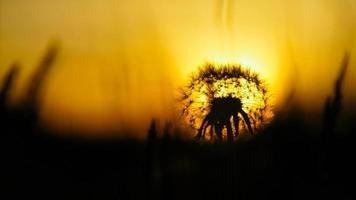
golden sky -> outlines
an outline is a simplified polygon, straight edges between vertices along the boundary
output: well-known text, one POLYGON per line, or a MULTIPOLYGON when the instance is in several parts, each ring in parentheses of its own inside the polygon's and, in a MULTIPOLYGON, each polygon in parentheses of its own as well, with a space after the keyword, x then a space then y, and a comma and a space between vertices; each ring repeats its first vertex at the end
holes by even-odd
POLYGON ((225 62, 238 62, 249 66, 267 80, 276 103, 276 108, 282 107, 285 97, 292 88, 297 88, 297 99, 306 110, 322 110, 324 98, 332 92, 332 85, 339 70, 339 65, 345 51, 351 51, 351 64, 345 82, 345 103, 354 104, 356 97, 356 68, 355 40, 356 36, 356 0, 160 0, 24 0, 0 0, 0 78, 4 76, 13 60, 22 63, 21 73, 13 95, 13 102, 20 98, 29 77, 51 39, 61 40, 61 47, 59 57, 49 75, 49 79, 43 91, 41 115, 44 122, 51 126, 60 130, 80 130, 90 134, 106 131, 133 132, 142 137, 152 117, 162 120, 174 118, 176 103, 175 96, 177 88, 186 82, 187 77, 206 61, 225 62))

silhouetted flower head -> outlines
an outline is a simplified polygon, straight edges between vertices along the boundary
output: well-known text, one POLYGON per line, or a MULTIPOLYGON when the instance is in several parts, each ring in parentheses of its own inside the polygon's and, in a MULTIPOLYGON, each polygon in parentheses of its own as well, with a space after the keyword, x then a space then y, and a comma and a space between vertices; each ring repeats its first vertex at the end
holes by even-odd
MULTIPOLYGON (((231 97, 240 99, 242 104, 242 108, 248 115, 252 125, 255 130, 264 124, 270 121, 273 116, 272 107, 269 93, 265 82, 260 78, 258 74, 238 64, 221 64, 207 63, 199 68, 198 72, 192 75, 187 85, 181 88, 181 95, 180 100, 182 104, 182 111, 185 119, 194 129, 198 129, 204 118, 210 111, 213 100, 217 98, 231 97)), ((246 132, 245 124, 241 124, 239 128, 246 132)))

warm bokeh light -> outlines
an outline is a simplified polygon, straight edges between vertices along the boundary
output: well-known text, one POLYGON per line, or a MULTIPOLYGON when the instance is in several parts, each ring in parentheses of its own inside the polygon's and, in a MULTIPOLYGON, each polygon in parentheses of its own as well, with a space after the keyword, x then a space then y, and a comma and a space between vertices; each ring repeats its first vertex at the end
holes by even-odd
POLYGON ((105 0, 99 1, 89 0, 0 0, 0 80, 14 61, 21 63, 20 76, 16 83, 16 87, 12 95, 13 104, 21 98, 30 76, 33 72, 49 41, 54 38, 60 41, 60 52, 42 94, 41 118, 43 122, 56 130, 74 132, 78 130, 95 136, 104 132, 129 132, 143 138, 152 118, 157 118, 162 122, 175 119, 176 94, 177 88, 186 82, 192 72, 197 70, 196 66, 208 61, 220 63, 241 63, 260 73, 268 82, 277 110, 284 108, 285 100, 291 91, 295 91, 295 98, 304 109, 317 111, 322 109, 325 98, 330 92, 345 51, 351 51, 350 67, 345 82, 345 103, 354 104, 356 97, 355 88, 356 80, 349 78, 356 75, 354 52, 356 23, 356 2, 347 0, 251 0, 182 0, 178 1, 156 0, 105 0))

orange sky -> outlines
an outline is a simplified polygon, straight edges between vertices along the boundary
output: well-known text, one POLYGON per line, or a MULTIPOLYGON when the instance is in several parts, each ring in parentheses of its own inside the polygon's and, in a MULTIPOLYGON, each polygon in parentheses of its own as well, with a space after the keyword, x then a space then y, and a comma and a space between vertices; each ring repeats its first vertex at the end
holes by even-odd
MULTIPOLYGON (((297 97, 305 109, 321 109, 325 97, 329 94, 344 52, 355 48, 356 30, 356 0, 296 0, 292 1, 274 0, 183 0, 179 1, 155 0, 150 1, 140 0, 51 0, 0 0, 0 78, 4 75, 12 61, 22 62, 21 75, 13 95, 13 102, 20 98, 33 67, 42 55, 49 40, 55 37, 61 41, 61 49, 58 59, 49 75, 49 80, 43 92, 41 116, 44 122, 60 130, 78 129, 91 134, 105 131, 129 129, 141 136, 153 116, 162 120, 174 118, 176 103, 175 98, 176 90, 199 65, 207 61, 226 62, 237 62, 251 66, 269 82, 278 110, 291 87, 297 87, 297 97)), ((346 94, 345 101, 349 104, 353 103, 356 96, 355 88, 356 62, 354 49, 351 53, 351 66, 346 77, 345 88, 346 94)))

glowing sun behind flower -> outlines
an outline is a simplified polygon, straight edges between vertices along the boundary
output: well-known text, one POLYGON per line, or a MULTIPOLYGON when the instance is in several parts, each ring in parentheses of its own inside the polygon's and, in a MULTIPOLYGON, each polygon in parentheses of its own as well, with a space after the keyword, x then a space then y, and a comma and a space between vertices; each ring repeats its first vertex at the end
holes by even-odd
POLYGON ((262 125, 267 123, 272 119, 273 115, 270 96, 265 82, 260 78, 258 74, 238 64, 219 64, 207 63, 201 67, 197 73, 192 76, 187 86, 182 88, 181 93, 181 100, 184 118, 194 129, 198 130, 197 136, 212 139, 216 136, 221 138, 233 133, 236 137, 239 132, 246 132, 250 124, 254 131, 250 132, 256 132, 262 125), (240 108, 236 108, 236 114, 234 104, 228 103, 236 100, 240 102, 235 105, 240 105, 240 108), (241 118, 244 123, 238 123, 241 118), (211 134, 206 134, 207 131, 211 134))

